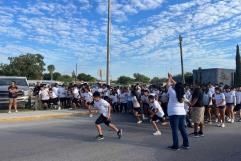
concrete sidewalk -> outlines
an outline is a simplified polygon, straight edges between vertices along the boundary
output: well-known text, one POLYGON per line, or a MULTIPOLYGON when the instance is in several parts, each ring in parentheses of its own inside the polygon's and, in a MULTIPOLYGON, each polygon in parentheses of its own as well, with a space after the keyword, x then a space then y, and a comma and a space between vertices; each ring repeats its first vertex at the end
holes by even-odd
POLYGON ((0 113, 0 122, 9 122, 26 121, 39 120, 55 118, 61 118, 75 116, 80 116, 87 115, 89 114, 87 110, 80 109, 78 110, 56 110, 38 111, 34 111, 20 112, 16 113, 14 112, 10 114, 6 113, 0 113))

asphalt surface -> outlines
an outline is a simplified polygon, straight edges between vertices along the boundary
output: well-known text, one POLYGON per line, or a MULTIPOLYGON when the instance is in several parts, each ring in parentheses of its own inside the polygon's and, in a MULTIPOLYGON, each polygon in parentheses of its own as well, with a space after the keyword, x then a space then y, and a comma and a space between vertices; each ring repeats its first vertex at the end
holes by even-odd
POLYGON ((133 117, 129 115, 113 115, 113 121, 118 126, 124 130, 123 137, 120 141, 115 133, 104 127, 105 141, 95 141, 96 131, 94 124, 96 117, 92 118, 84 117, 76 117, 29 122, 11 123, 0 123, 0 161, 241 161, 241 123, 227 124, 227 128, 219 128, 213 125, 209 125, 205 127, 205 137, 201 138, 194 138, 190 137, 191 150, 170 151, 165 148, 171 144, 171 132, 169 126, 162 126, 162 136, 152 136, 153 129, 149 123, 138 125, 135 123, 133 117))

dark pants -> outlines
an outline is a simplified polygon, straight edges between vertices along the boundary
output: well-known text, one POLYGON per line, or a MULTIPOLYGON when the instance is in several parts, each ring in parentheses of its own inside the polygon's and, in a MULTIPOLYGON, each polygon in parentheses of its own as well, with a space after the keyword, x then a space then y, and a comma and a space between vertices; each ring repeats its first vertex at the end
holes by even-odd
POLYGON ((186 118, 186 123, 187 127, 191 127, 192 125, 192 123, 190 119, 190 113, 187 113, 186 118))
POLYGON ((124 110, 126 114, 127 112, 127 103, 121 103, 120 108, 120 113, 124 112, 122 111, 124 110))
POLYGON ((172 131, 173 143, 173 147, 178 148, 179 148, 178 132, 178 128, 181 133, 183 140, 183 146, 189 146, 188 136, 186 127, 185 126, 185 120, 186 116, 184 115, 172 115, 174 116, 170 116, 169 118, 172 131))

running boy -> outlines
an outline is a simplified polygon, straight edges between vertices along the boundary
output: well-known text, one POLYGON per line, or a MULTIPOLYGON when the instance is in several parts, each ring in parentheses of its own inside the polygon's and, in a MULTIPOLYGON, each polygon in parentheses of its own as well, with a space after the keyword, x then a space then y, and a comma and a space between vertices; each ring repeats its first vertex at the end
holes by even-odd
POLYGON ((103 123, 107 126, 111 128, 112 130, 116 131, 117 135, 119 139, 122 137, 122 129, 118 129, 115 125, 111 123, 111 107, 109 103, 103 99, 101 98, 101 94, 98 92, 94 92, 93 95, 94 103, 94 107, 99 111, 100 115, 98 119, 97 119, 95 123, 99 134, 97 138, 97 140, 103 140, 104 138, 101 126, 102 122, 103 123))
POLYGON ((150 105, 150 106, 152 113, 151 118, 152 116, 152 124, 154 128, 157 131, 152 134, 155 136, 161 135, 161 132, 157 126, 156 122, 159 121, 164 121, 163 116, 164 118, 164 114, 163 110, 160 105, 158 101, 156 99, 155 101, 155 96, 151 95, 148 96, 148 97, 150 105))

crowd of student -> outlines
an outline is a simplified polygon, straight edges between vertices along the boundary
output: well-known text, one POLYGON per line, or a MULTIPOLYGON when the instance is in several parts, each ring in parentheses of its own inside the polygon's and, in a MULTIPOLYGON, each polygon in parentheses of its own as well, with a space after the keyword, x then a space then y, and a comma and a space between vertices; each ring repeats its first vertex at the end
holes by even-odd
POLYGON ((203 126, 205 122, 209 124, 216 123, 218 127, 224 128, 227 125, 224 123, 233 123, 236 121, 241 121, 241 113, 240 109, 241 105, 241 88, 235 88, 228 86, 221 87, 210 84, 206 86, 185 86, 180 83, 176 83, 172 78, 171 74, 168 75, 167 83, 165 87, 157 88, 153 86, 140 85, 138 84, 127 87, 113 87, 103 84, 104 85, 99 84, 91 87, 87 84, 80 85, 72 84, 68 86, 58 86, 57 84, 52 87, 44 85, 38 83, 34 90, 34 94, 39 101, 40 99, 44 108, 75 108, 83 107, 89 110, 89 116, 92 117, 91 108, 96 107, 99 111, 101 115, 96 121, 96 124, 99 134, 97 139, 102 140, 103 136, 100 124, 104 123, 116 131, 119 138, 122 136, 122 129, 117 129, 115 125, 111 124, 110 117, 111 112, 122 114, 126 113, 134 115, 137 121, 137 124, 141 124, 145 120, 150 120, 153 126, 155 131, 152 135, 161 135, 161 132, 157 125, 157 121, 165 124, 169 121, 172 129, 173 139, 173 145, 168 148, 173 149, 179 149, 178 140, 178 129, 181 133, 183 138, 183 148, 188 149, 189 146, 186 127, 194 127, 193 137, 199 137, 204 136, 203 126), (235 121, 235 108, 240 112, 235 121))

